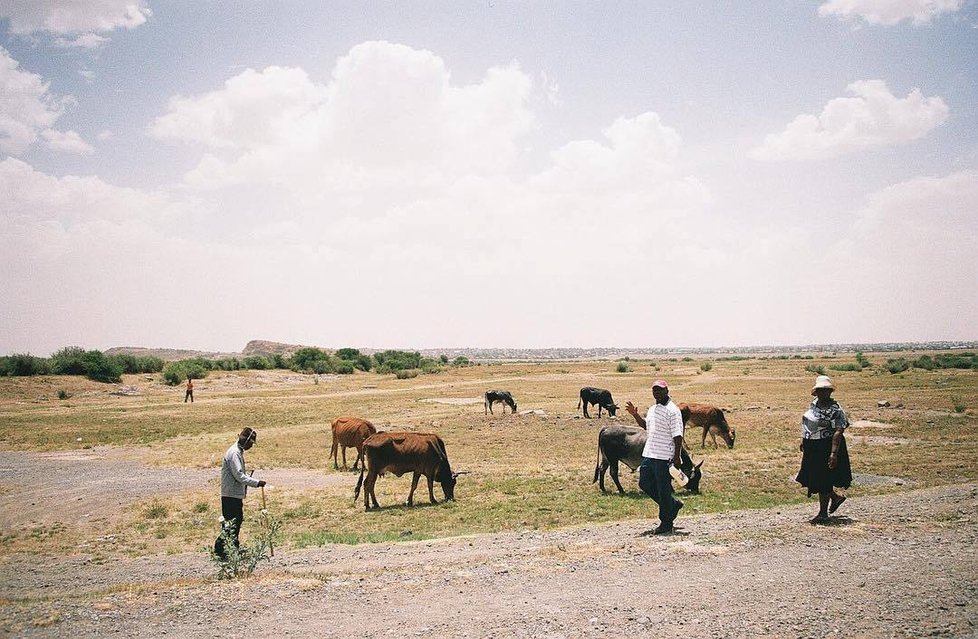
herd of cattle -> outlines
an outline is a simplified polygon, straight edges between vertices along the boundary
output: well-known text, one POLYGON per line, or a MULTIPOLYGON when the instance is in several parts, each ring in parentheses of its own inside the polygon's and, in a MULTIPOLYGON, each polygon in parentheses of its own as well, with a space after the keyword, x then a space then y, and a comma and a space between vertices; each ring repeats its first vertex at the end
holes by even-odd
MULTIPOLYGON (((336 469, 340 469, 338 455, 342 456, 343 469, 347 469, 346 448, 356 448, 357 456, 352 468, 360 472, 354 496, 355 501, 363 488, 365 509, 380 508, 374 492, 377 477, 390 472, 399 477, 408 472, 413 473, 411 487, 406 503, 411 506, 421 475, 426 477, 430 503, 437 503, 433 490, 434 481, 440 483, 446 500, 453 500, 457 477, 465 472, 452 471, 444 441, 437 434, 410 432, 379 432, 371 422, 357 417, 337 417, 332 424, 332 440, 331 455, 336 469)), ((598 435, 598 457, 593 480, 605 492, 604 475, 608 470, 620 494, 625 494, 619 479, 619 463, 623 463, 634 471, 641 463, 647 435, 644 428, 615 424, 601 428, 598 435)), ((736 432, 727 423, 722 410, 708 404, 696 403, 678 403, 684 425, 691 424, 702 429, 701 447, 705 447, 707 434, 711 436, 714 447, 718 447, 715 436, 720 435, 729 449, 734 447, 736 432)), ((584 386, 580 391, 579 409, 583 407, 584 418, 589 418, 588 405, 598 405, 598 418, 604 409, 613 418, 618 408, 608 390, 584 386)), ((681 452, 681 469, 688 478, 686 489, 698 493, 703 461, 695 466, 685 446, 681 452)), ((493 404, 502 403, 515 413, 518 405, 509 391, 490 390, 485 393, 485 414, 492 413, 493 404)))

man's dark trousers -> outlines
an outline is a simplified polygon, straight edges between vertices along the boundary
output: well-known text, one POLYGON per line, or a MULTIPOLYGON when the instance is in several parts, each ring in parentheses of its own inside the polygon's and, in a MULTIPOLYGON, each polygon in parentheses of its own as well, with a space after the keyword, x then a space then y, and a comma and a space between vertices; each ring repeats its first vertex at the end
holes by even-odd
MULTIPOLYGON (((239 534, 241 525, 243 521, 243 500, 239 498, 227 497, 221 496, 222 515, 225 521, 225 526, 229 527, 235 547, 239 547, 239 534)), ((220 557, 224 558, 224 547, 220 536, 215 543, 215 553, 220 557)))
POLYGON ((672 461, 649 458, 644 458, 639 468, 639 487, 659 505, 659 515, 660 523, 665 526, 671 526, 675 518, 679 502, 673 496, 671 475, 669 469, 672 461))

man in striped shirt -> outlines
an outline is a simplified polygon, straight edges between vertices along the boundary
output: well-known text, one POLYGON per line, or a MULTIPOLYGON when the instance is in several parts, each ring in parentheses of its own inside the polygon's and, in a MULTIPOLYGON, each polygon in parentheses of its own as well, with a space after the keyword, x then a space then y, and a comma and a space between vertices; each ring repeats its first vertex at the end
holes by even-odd
POLYGON ((660 379, 653 382, 652 391, 655 402, 649 409, 645 419, 640 415, 637 409, 629 400, 626 404, 626 411, 632 415, 638 425, 647 430, 647 439, 643 454, 643 461, 639 468, 639 487, 658 504, 660 524, 652 534, 670 533, 673 529, 675 518, 684 504, 673 496, 670 465, 680 467, 684 428, 681 413, 669 396, 667 383, 660 379))

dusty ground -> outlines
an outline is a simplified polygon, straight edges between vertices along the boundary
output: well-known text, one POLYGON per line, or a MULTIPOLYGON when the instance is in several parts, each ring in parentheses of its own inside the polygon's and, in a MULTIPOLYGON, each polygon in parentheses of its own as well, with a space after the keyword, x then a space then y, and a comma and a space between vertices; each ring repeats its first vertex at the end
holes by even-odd
POLYGON ((75 637, 113 634, 203 637, 392 635, 401 636, 584 636, 664 633, 668 636, 825 637, 978 636, 977 484, 963 484, 861 499, 854 495, 827 527, 807 524, 815 505, 681 518, 676 534, 660 537, 642 536, 654 519, 547 532, 521 532, 424 542, 324 547, 280 554, 254 577, 234 583, 213 582, 211 565, 202 553, 114 560, 98 566, 87 556, 60 557, 8 556, 0 564, 0 629, 8 635, 75 637))

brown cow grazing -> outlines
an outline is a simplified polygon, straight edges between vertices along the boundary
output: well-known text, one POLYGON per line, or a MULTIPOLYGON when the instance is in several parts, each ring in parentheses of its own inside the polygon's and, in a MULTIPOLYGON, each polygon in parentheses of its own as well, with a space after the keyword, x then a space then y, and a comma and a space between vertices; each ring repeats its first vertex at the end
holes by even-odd
POLYGON ((335 419, 332 424, 332 442, 331 455, 334 460, 334 468, 339 468, 337 458, 338 448, 342 448, 343 469, 347 470, 346 447, 354 447, 357 451, 357 457, 352 469, 356 471, 363 458, 363 442, 371 435, 378 431, 371 422, 356 417, 342 416, 335 419))
POLYGON ((364 504, 366 510, 379 507, 374 491, 377 477, 390 471, 399 477, 408 472, 413 472, 411 489, 406 501, 407 506, 413 505, 413 497, 421 475, 427 478, 429 497, 432 504, 437 503, 433 491, 433 481, 440 482, 446 500, 453 500, 457 476, 462 473, 452 472, 444 442, 438 435, 430 433, 398 432, 385 432, 372 435, 363 443, 366 464, 362 467, 353 500, 358 498, 362 486, 364 490, 364 504))
POLYGON ((681 412, 684 426, 689 423, 702 428, 701 448, 704 448, 707 434, 711 434, 714 448, 718 448, 716 437, 717 433, 721 436, 730 450, 734 447, 737 432, 729 426, 721 409, 705 403, 679 403, 678 406, 681 412))

